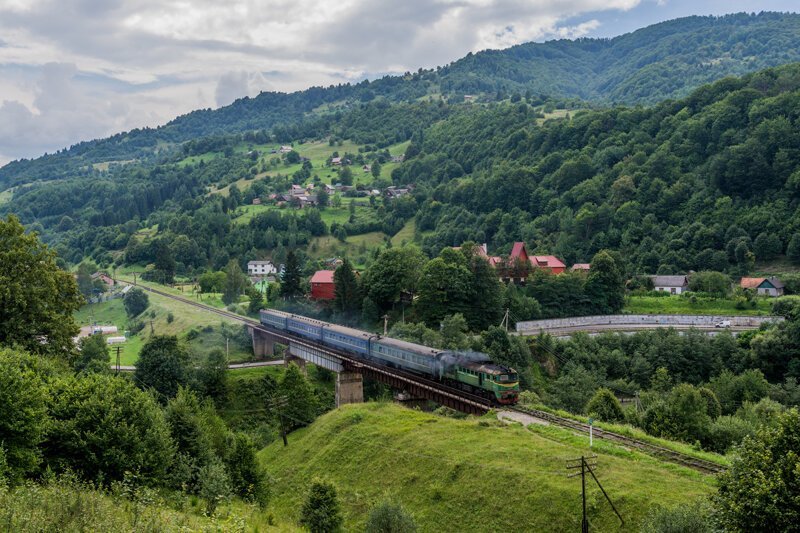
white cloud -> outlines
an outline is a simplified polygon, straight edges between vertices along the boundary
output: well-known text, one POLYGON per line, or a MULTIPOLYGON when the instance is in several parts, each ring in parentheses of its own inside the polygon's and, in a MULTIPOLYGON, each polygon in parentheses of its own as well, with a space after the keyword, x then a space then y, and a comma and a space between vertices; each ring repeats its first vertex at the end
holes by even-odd
POLYGON ((36 155, 87 139, 134 127, 159 124, 194 108, 226 105, 238 97, 257 94, 261 90, 293 90, 363 78, 377 73, 398 72, 449 63, 470 51, 505 47, 531 40, 583 36, 597 27, 596 12, 632 9, 641 0, 337 0, 115 0, 0 0, 0 143, 0 158, 36 155))

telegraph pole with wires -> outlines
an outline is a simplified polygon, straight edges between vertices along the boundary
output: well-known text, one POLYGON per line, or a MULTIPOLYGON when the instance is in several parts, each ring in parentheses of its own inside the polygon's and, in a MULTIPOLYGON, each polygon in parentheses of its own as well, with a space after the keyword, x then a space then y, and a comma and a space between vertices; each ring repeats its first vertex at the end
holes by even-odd
POLYGON ((285 447, 288 446, 288 443, 284 418, 284 411, 288 404, 288 398, 285 396, 273 396, 269 403, 271 409, 278 414, 280 422, 280 432, 285 447))
POLYGON ((509 322, 510 309, 506 308, 504 315, 502 321, 501 319, 500 327, 505 329, 506 333, 508 332, 509 322))
POLYGON ((116 356, 116 373, 119 374, 120 370, 120 354, 122 347, 121 345, 115 345, 114 348, 116 356))
POLYGON ((387 336, 388 330, 388 318, 389 318, 388 314, 386 314, 382 317, 384 321, 383 335, 386 336, 387 336))
POLYGON ((582 456, 578 458, 567 461, 567 469, 571 470, 580 468, 580 472, 576 472, 566 476, 570 478, 581 475, 582 514, 581 533, 588 533, 589 529, 588 520, 586 512, 586 471, 590 474, 619 519, 622 525, 624 525, 624 521, 620 514, 617 510, 610 498, 594 473, 593 468, 597 468, 597 463, 589 462, 597 458, 596 454, 588 457, 582 456))

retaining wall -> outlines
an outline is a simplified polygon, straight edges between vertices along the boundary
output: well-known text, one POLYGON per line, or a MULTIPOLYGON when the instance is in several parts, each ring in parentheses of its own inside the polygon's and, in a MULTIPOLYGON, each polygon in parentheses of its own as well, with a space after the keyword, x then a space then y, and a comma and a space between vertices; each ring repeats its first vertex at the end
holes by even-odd
POLYGON ((528 332, 533 331, 600 326, 644 326, 649 325, 665 327, 675 326, 692 327, 712 327, 716 324, 723 321, 730 321, 731 327, 747 327, 756 328, 767 322, 783 321, 784 317, 774 316, 734 316, 712 315, 596 315, 587 316, 517 322, 516 327, 517 332, 528 332))

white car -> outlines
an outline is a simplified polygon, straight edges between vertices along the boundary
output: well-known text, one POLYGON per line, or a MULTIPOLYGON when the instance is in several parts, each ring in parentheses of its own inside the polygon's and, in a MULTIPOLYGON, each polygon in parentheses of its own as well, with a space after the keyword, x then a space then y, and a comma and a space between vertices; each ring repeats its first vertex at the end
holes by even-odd
POLYGON ((730 320, 724 320, 715 324, 716 329, 717 328, 728 328, 732 325, 730 320))

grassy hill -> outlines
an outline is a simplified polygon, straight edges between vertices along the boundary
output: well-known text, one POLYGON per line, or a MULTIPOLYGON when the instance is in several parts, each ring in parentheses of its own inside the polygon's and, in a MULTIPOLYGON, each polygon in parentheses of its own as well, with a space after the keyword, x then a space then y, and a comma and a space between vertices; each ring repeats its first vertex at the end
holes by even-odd
MULTIPOLYGON (((597 475, 625 519, 625 531, 636 531, 639 522, 651 506, 680 504, 712 492, 713 481, 696 473, 601 441, 590 451, 585 437, 552 427, 505 426, 490 418, 457 420, 386 404, 347 405, 320 418, 313 425, 290 435, 287 449, 275 442, 260 453, 274 480, 274 496, 269 510, 286 520, 296 520, 309 482, 317 476, 337 483, 347 530, 358 530, 364 523, 370 507, 387 498, 401 503, 413 514, 422 531, 576 531, 580 526, 580 478, 567 479, 566 461, 582 455, 597 454, 597 475)), ((587 505, 593 530, 617 531, 620 524, 597 487, 589 483, 587 505)))

